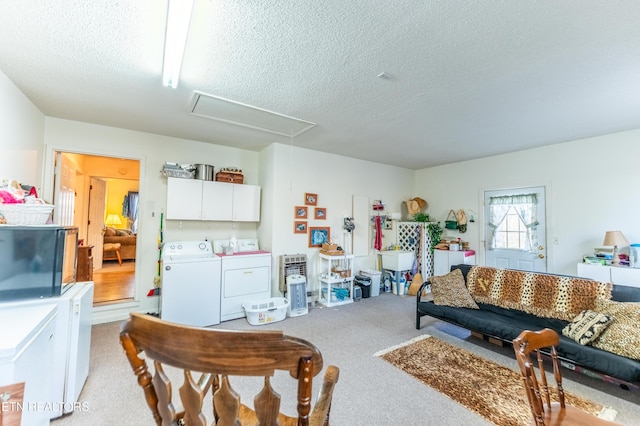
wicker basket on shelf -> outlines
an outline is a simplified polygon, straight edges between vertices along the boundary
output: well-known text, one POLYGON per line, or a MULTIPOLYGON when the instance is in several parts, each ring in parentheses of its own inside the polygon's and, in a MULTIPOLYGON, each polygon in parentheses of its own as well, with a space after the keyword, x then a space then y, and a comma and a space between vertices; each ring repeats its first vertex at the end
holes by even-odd
POLYGON ((0 204, 0 213, 4 218, 7 225, 42 225, 47 223, 50 215, 54 208, 54 205, 44 204, 25 204, 20 203, 16 204, 0 204))

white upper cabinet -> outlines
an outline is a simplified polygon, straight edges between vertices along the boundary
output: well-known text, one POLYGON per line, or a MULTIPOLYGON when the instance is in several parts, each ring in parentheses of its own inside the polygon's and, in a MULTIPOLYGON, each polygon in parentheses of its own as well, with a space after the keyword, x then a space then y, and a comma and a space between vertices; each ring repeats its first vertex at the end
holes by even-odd
POLYGON ((255 185, 237 184, 222 182, 174 178, 169 177, 167 187, 167 219, 178 220, 236 221, 253 222, 260 222, 260 202, 261 188, 255 185))
POLYGON ((174 178, 169 177, 167 187, 167 206, 166 213, 167 219, 194 220, 201 220, 202 216, 202 180, 174 178))
POLYGON ((248 222, 260 222, 260 201, 261 189, 259 186, 239 184, 226 184, 233 187, 233 211, 232 213, 233 221, 248 222))
POLYGON ((202 220, 221 221, 230 221, 233 217, 233 201, 234 185, 229 183, 210 181, 203 181, 202 200, 202 220))

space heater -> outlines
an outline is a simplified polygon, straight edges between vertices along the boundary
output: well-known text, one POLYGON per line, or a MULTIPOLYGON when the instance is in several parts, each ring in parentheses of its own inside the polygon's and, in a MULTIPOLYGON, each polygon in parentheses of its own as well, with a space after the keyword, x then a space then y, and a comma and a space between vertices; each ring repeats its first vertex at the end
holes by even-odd
POLYGON ((279 290, 283 293, 288 292, 287 286, 286 277, 290 275, 300 275, 306 277, 307 276, 307 258, 306 254, 296 254, 290 255, 286 254, 280 256, 279 281, 279 290))
POLYGON ((286 277, 287 289, 287 294, 289 302, 288 313, 288 317, 294 317, 306 314, 308 313, 307 293, 306 286, 306 277, 302 275, 293 274, 286 277))

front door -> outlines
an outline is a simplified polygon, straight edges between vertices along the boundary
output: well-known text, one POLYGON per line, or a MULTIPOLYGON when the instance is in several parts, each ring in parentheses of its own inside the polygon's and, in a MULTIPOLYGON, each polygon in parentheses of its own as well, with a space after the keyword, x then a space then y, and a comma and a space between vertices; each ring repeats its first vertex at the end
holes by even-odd
POLYGON ((528 187, 515 189, 492 191, 484 191, 484 213, 486 266, 541 272, 547 272, 546 252, 545 187, 528 187))

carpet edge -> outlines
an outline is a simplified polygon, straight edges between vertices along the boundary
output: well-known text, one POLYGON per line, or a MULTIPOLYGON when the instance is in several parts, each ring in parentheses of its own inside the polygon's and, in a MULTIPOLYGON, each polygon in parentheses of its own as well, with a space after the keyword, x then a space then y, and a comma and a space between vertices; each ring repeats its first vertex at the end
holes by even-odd
POLYGON ((424 335, 417 336, 409 340, 393 346, 387 348, 376 352, 372 355, 375 357, 379 357, 387 353, 402 347, 406 346, 424 339, 432 337, 433 336, 426 334, 422 334, 424 335))

